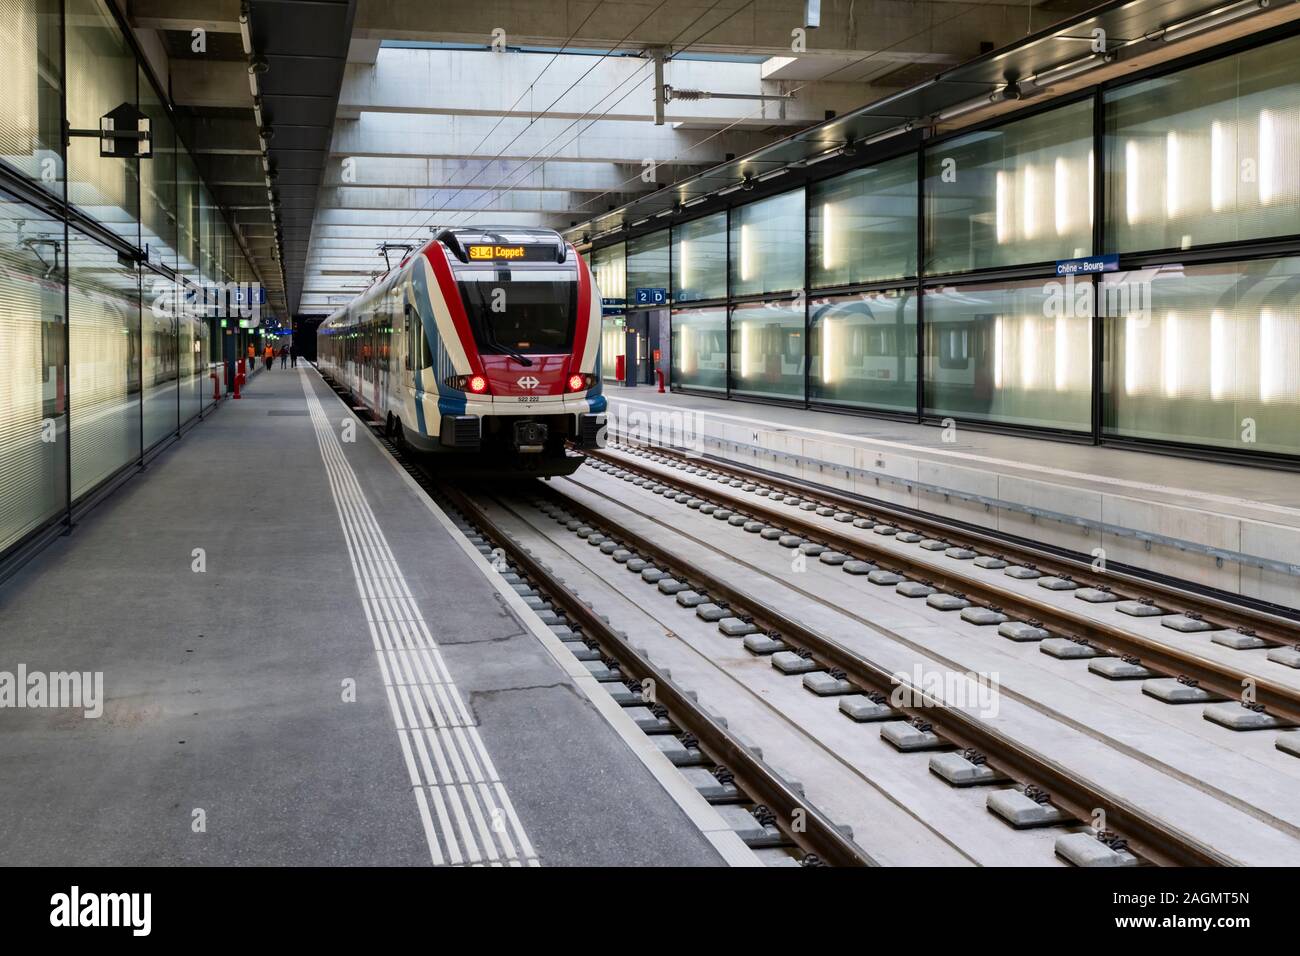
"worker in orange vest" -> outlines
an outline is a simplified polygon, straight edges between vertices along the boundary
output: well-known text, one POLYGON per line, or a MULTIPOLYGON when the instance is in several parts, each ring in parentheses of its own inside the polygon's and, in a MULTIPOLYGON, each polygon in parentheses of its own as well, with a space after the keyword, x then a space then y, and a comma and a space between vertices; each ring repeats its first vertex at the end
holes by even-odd
POLYGON ((250 343, 247 347, 247 370, 249 375, 251 375, 256 359, 256 354, 254 346, 250 343))
POLYGON ((265 367, 268 371, 272 368, 273 360, 275 352, 274 347, 268 342, 265 346, 263 353, 265 363, 265 367))

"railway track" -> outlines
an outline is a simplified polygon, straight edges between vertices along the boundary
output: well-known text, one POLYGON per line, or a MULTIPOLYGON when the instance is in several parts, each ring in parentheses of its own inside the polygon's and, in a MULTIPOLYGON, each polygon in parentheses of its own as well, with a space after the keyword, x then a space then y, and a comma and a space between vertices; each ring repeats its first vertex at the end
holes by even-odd
POLYGON ((1137 606, 1139 616, 1157 616, 1181 623, 1189 632, 1224 631, 1238 636, 1242 648, 1300 649, 1300 626, 1284 618, 1120 573, 1096 573, 1089 563, 916 516, 872 501, 868 503, 728 463, 693 459, 672 450, 631 448, 588 452, 591 460, 615 466, 787 532, 816 547, 826 548, 934 587, 970 603, 1116 657, 1128 663, 1242 704, 1281 722, 1300 723, 1300 691, 1270 677, 1133 631, 1120 620, 1112 622, 1044 600, 1035 600, 1013 585, 963 571, 963 565, 981 560, 1022 569, 1027 576, 1094 597, 1098 605, 1137 606), (931 551, 915 554, 836 529, 835 524, 850 524, 899 541, 911 540, 954 560, 940 564, 931 551), (681 469, 694 469, 703 482, 683 480, 681 469))
POLYGON ((804 866, 875 866, 875 861, 840 827, 807 801, 800 791, 765 763, 759 755, 672 679, 670 673, 655 664, 531 553, 494 524, 489 515, 467 493, 436 477, 412 455, 397 445, 367 413, 365 408, 352 402, 348 391, 326 378, 338 396, 371 428, 376 438, 431 498, 470 536, 486 542, 500 574, 514 574, 528 589, 558 612, 559 627, 566 627, 589 648, 596 651, 609 672, 624 678, 615 696, 622 705, 648 707, 680 741, 704 755, 718 783, 717 794, 706 796, 710 803, 744 805, 764 829, 775 828, 783 838, 777 843, 766 837, 756 843, 765 849, 784 848, 804 866))
POLYGON ((1091 827, 1098 818, 1107 821, 1104 831, 1093 830, 1093 836, 1114 849, 1126 850, 1151 864, 1205 866, 1229 864, 1231 857, 1192 838, 1071 772, 1067 766, 1022 745, 975 716, 915 687, 904 705, 896 705, 890 694, 899 686, 895 673, 812 627, 759 596, 685 562, 665 543, 617 522, 568 495, 549 489, 547 493, 563 519, 571 515, 591 534, 599 534, 717 604, 793 650, 816 661, 823 670, 848 680, 858 692, 877 700, 886 700, 915 726, 938 737, 972 761, 1017 784, 1029 796, 1058 808, 1080 824, 1091 827))

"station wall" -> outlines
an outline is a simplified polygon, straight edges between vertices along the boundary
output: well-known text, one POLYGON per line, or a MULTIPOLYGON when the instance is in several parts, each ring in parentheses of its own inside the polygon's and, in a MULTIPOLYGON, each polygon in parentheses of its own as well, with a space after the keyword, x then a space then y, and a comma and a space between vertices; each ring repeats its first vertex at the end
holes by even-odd
POLYGON ((1075 94, 1060 102, 1031 107, 982 127, 929 141, 923 148, 748 203, 738 191, 729 209, 618 242, 618 249, 671 249, 670 260, 654 270, 640 265, 619 278, 620 294, 657 286, 672 290, 671 383, 680 389, 941 422, 948 419, 1004 429, 1031 429, 1098 442, 1138 441, 1181 451, 1269 459, 1285 464, 1300 460, 1300 78, 1300 37, 1289 36, 1075 94), (1101 275, 1058 276, 1063 261, 1118 255, 1101 275))
POLYGON ((173 113, 103 0, 0 0, 0 189, 0 565, 40 532, 70 521, 76 508, 167 440, 211 403, 210 363, 220 359, 220 321, 183 299, 182 279, 212 286, 251 282, 256 276, 198 174, 195 161, 177 133, 173 113), (151 158, 102 157, 97 137, 63 138, 63 119, 72 129, 98 129, 101 116, 126 103, 148 116, 153 137, 151 158))

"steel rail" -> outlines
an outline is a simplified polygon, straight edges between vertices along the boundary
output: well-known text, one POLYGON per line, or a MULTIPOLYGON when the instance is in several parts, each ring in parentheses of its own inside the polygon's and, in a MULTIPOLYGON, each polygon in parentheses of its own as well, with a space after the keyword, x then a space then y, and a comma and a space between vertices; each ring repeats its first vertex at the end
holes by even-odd
POLYGON ((1034 564, 1042 568, 1054 568, 1087 586, 1113 589, 1117 583, 1155 598, 1178 613, 1191 612, 1224 629, 1248 630, 1263 640, 1279 646, 1300 645, 1300 622, 1288 618, 1120 570, 1095 571, 1092 562, 967 526, 954 525, 878 499, 861 497, 712 456, 696 459, 673 448, 654 446, 651 453, 670 457, 684 464, 694 463, 742 479, 852 511, 868 511, 885 517, 903 529, 951 539, 954 543, 993 553, 1019 555, 1015 562, 1034 564))
POLYGON ((737 787, 774 812, 777 826, 790 840, 825 864, 836 866, 870 866, 879 865, 838 826, 802 796, 672 680, 669 675, 632 646, 628 639, 608 624, 527 550, 502 531, 479 505, 460 490, 440 483, 437 490, 498 546, 518 568, 550 597, 627 675, 639 681, 652 681, 653 702, 663 705, 676 723, 698 740, 700 748, 715 762, 732 772, 737 787))
MULTIPOLYGON (((913 719, 930 725, 935 734, 959 747, 972 749, 986 756, 988 765, 1017 781, 1046 789, 1053 803, 1089 825, 1098 809, 1104 811, 1108 830, 1121 835, 1136 853, 1159 865, 1204 866, 1235 865, 1233 860, 1130 806, 1127 802, 1076 777, 1068 768, 1007 738, 983 721, 945 703, 920 688, 909 688, 912 703, 897 704, 891 699, 890 706, 913 719)), ((789 644, 804 648, 827 666, 840 669, 858 685, 889 697, 900 686, 895 674, 767 603, 687 564, 664 545, 626 527, 552 486, 546 490, 551 499, 593 526, 599 527, 631 549, 649 556, 684 582, 698 582, 696 589, 718 597, 763 629, 778 635, 789 644)))
MULTIPOLYGON (((867 539, 850 536, 718 488, 696 486, 664 470, 602 451, 588 451, 593 456, 620 467, 627 468, 768 523, 905 576, 925 582, 1026 621, 1034 621, 1061 636, 1092 645, 1115 656, 1138 658, 1144 665, 1167 674, 1197 681, 1199 685, 1231 700, 1241 700, 1248 688, 1255 704, 1283 719, 1300 723, 1300 691, 1192 651, 1180 649, 1057 606, 1031 600, 1013 589, 990 581, 983 581, 888 549, 867 539)), ((1005 555, 1010 549, 1000 545, 981 549, 1005 555)), ((957 545, 956 536, 945 533, 943 539, 957 545)), ((801 490, 803 497, 818 497, 801 490)))

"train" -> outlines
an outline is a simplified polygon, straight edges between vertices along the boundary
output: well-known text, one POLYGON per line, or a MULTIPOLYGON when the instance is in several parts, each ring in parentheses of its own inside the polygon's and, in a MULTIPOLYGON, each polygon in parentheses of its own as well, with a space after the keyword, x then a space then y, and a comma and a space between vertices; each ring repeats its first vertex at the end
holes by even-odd
POLYGON ((582 462, 582 454, 570 454, 566 446, 598 447, 604 443, 606 404, 600 366, 601 296, 588 265, 558 233, 546 229, 480 226, 443 229, 317 328, 317 366, 370 411, 396 443, 434 457, 434 462, 499 477, 519 473, 538 476, 571 474, 582 462))

